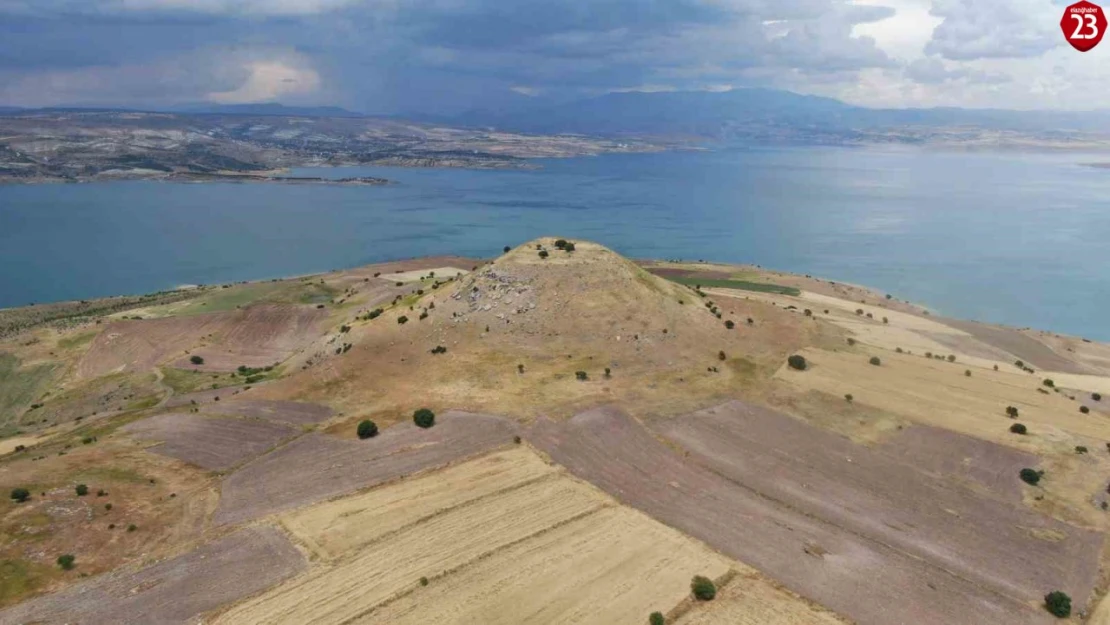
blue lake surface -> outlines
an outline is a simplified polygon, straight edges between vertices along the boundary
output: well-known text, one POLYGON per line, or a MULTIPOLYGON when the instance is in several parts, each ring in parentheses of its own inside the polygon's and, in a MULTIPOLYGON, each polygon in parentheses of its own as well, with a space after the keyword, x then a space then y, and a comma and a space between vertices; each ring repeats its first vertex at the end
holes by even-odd
POLYGON ((0 306, 153 291, 191 283, 215 283, 317 272, 391 259, 446 253, 491 257, 507 246, 546 234, 595 240, 633 257, 701 259, 749 263, 867 285, 925 304, 947 315, 1049 329, 1110 341, 1110 171, 1080 166, 1099 157, 1073 154, 957 153, 915 149, 785 148, 617 156, 545 161, 540 171, 486 171, 377 168, 298 170, 298 174, 337 176, 376 175, 398 182, 388 187, 131 182, 0 187, 0 306))

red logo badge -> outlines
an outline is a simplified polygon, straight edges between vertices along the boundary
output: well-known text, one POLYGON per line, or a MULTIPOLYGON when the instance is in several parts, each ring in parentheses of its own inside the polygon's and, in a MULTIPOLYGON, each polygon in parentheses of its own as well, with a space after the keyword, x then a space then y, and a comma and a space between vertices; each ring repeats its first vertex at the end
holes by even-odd
POLYGON ((1082 0, 1065 8, 1060 25, 1066 39, 1077 51, 1086 52, 1094 48, 1100 42, 1107 27, 1107 19, 1105 13, 1101 7, 1086 0, 1082 0))

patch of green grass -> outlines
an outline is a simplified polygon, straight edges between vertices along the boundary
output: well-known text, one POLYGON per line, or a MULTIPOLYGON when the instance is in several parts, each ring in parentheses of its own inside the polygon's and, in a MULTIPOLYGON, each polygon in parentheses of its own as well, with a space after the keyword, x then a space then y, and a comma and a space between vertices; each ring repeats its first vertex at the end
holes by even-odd
POLYGON ((15 603, 41 587, 47 580, 52 570, 48 567, 23 560, 13 559, 0 560, 0 606, 7 606, 15 603))
POLYGON ((132 469, 103 466, 96 466, 87 468, 72 476, 74 480, 81 480, 92 485, 94 488, 100 488, 104 482, 109 482, 144 483, 150 480, 143 475, 132 469))
POLYGON ((60 339, 57 344, 60 349, 68 350, 83 347, 88 344, 97 336, 98 332, 92 331, 60 339))
POLYGON ((795 296, 800 295, 800 290, 794 287, 773 284, 730 279, 715 279, 692 277, 668 277, 672 281, 692 287, 699 285, 703 287, 735 289, 795 296))
POLYGON ((147 397, 139 398, 129 403, 125 408, 126 411, 133 411, 142 410, 153 407, 159 403, 161 397, 155 396, 149 396, 147 397))
POLYGON ((0 425, 14 422, 37 400, 50 384, 58 367, 55 363, 40 364, 28 367, 20 367, 20 362, 18 358, 8 353, 0 353, 0 425))
POLYGON ((240 377, 233 377, 228 373, 215 374, 208 372, 204 372, 166 367, 162 367, 163 383, 173 389, 176 394, 184 394, 200 390, 211 389, 214 383, 219 388, 241 384, 244 380, 240 377), (214 374, 218 376, 213 378, 214 374))

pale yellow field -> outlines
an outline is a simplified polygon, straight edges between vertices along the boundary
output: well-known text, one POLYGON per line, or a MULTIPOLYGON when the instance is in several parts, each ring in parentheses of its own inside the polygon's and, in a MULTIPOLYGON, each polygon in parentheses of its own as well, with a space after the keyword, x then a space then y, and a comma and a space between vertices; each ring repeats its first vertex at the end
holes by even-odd
POLYGON ((339 556, 385 535, 427 518, 554 474, 556 470, 525 447, 516 448, 488 455, 439 472, 434 479, 407 480, 389 487, 319 505, 288 515, 281 519, 282 524, 319 554, 329 558, 339 556))
POLYGON ((674 625, 845 625, 849 622, 818 606, 809 604, 792 593, 767 580, 754 571, 742 572, 718 590, 718 594, 713 601, 695 604, 690 610, 674 621, 674 625))
POLYGON ((642 623, 652 610, 669 611, 688 597, 690 579, 698 574, 719 578, 737 564, 644 515, 620 506, 605 494, 548 465, 525 446, 490 455, 441 471, 287 515, 280 521, 298 539, 323 556, 307 572, 231 609, 212 622, 241 624, 440 623, 642 623))
POLYGON ((386 274, 382 274, 379 278, 387 281, 408 283, 419 282, 429 274, 434 273, 434 278, 442 280, 468 274, 469 270, 453 267, 439 267, 431 269, 416 270, 398 273, 386 274))
POLYGON ((1070 443, 1073 435, 1101 441, 1110 440, 1110 421, 1092 414, 1084 415, 1078 411, 1079 402, 1072 401, 1056 393, 1043 394, 1037 390, 1041 386, 1042 376, 1013 372, 976 369, 971 377, 965 377, 965 365, 887 352, 875 352, 882 360, 882 366, 870 366, 867 354, 806 349, 801 352, 811 364, 808 370, 799 372, 783 366, 775 376, 805 390, 819 390, 838 397, 850 392, 856 403, 871 406, 920 422, 1015 446, 1032 444, 1031 438, 1011 435, 1007 430, 1013 421, 1006 417, 1005 408, 1010 405, 1019 407, 1020 419, 1038 439, 1070 443))
POLYGON ((667 612, 689 595, 690 579, 700 573, 716 579, 729 571, 729 561, 671 529, 627 508, 608 508, 511 547, 443 579, 437 580, 353 622, 363 624, 420 625, 431 623, 463 623, 491 625, 599 623, 641 625, 652 611, 667 612))
POLYGON ((16 447, 21 445, 28 447, 42 441, 42 439, 38 437, 28 436, 24 436, 20 437, 16 437, 0 440, 0 456, 14 451, 16 447))

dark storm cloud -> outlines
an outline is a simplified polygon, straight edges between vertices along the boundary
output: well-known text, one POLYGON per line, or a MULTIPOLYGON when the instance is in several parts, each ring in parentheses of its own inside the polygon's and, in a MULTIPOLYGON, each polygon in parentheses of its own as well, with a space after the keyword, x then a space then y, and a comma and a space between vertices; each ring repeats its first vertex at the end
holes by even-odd
MULTIPOLYGON (((317 98, 364 110, 448 112, 520 99, 512 86, 559 99, 650 85, 698 89, 710 83, 745 84, 755 75, 842 73, 891 65, 890 59, 867 37, 851 37, 854 25, 889 17, 890 9, 852 5, 843 0, 568 0, 563 2, 527 0, 0 0, 0 78, 11 85, 1 95, 12 102, 49 100, 60 82, 45 75, 57 71, 69 82, 80 68, 96 68, 105 90, 139 105, 152 96, 143 83, 152 72, 171 67, 188 68, 189 78, 170 90, 174 97, 196 100, 214 91, 229 91, 228 80, 244 75, 242 68, 218 66, 263 60, 268 51, 279 51, 284 62, 311 67, 325 87, 317 98)), ((55 97, 77 97, 69 87, 55 97)), ((288 85, 289 77, 276 77, 275 82, 288 85)))

